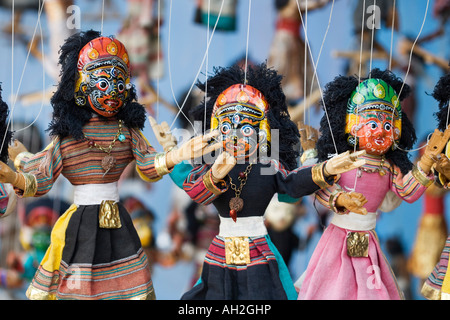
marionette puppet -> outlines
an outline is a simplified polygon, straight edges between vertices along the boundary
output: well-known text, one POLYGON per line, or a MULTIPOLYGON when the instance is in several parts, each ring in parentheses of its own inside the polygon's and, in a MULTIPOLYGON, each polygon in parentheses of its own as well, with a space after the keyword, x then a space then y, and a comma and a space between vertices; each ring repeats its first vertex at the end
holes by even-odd
POLYGON ((281 76, 275 71, 263 64, 250 67, 245 71, 237 65, 227 68, 217 68, 207 82, 198 84, 199 88, 208 94, 205 101, 191 111, 196 121, 206 119, 205 128, 220 129, 223 149, 219 156, 215 155, 193 168, 184 182, 184 189, 194 201, 204 204, 213 204, 219 213, 220 220, 219 233, 212 242, 205 257, 201 277, 194 287, 183 295, 183 299, 296 299, 296 293, 286 265, 268 236, 263 217, 265 211, 275 193, 287 194, 296 199, 331 185, 338 173, 360 166, 362 162, 357 158, 361 153, 348 153, 309 167, 299 168, 297 162, 298 152, 293 148, 299 141, 297 126, 289 118, 285 96, 281 88, 281 76))
MULTIPOLYGON (((430 300, 450 300, 450 274, 448 271, 448 266, 450 242, 450 236, 448 236, 445 243, 437 263, 423 285, 421 292, 423 296, 430 300)), ((439 110, 435 115, 438 121, 438 129, 446 128, 449 122, 449 118, 450 82, 450 72, 443 76, 442 76, 436 85, 432 94, 432 95, 439 103, 439 110)), ((448 143, 445 148, 444 153, 440 155, 440 158, 436 164, 435 168, 437 177, 436 182, 445 189, 449 189, 450 173, 450 148, 448 143)))
POLYGON ((434 180, 431 170, 436 155, 440 154, 450 134, 449 128, 443 133, 437 129, 431 137, 422 156, 416 166, 409 160, 407 150, 410 150, 416 140, 415 131, 406 114, 402 112, 400 101, 408 95, 409 87, 391 72, 373 69, 369 78, 359 80, 356 76, 340 76, 327 84, 324 94, 324 105, 327 111, 320 122, 321 135, 317 142, 318 161, 325 161, 331 154, 348 150, 364 150, 368 153, 361 158, 366 159, 366 164, 357 169, 342 173, 333 186, 316 192, 316 199, 334 212, 329 225, 321 237, 305 271, 300 280, 299 299, 335 299, 340 300, 367 299, 401 299, 402 295, 398 288, 395 277, 380 247, 375 230, 378 211, 391 211, 403 201, 410 203, 417 200, 434 180), (362 207, 346 197, 356 192, 362 194, 366 198, 362 207))
MULTIPOLYGON (((151 182, 159 180, 172 169, 175 164, 201 155, 208 142, 216 133, 212 132, 207 136, 199 136, 170 151, 158 153, 147 141, 141 132, 146 119, 145 108, 135 101, 135 91, 130 82, 129 59, 126 49, 121 42, 111 37, 102 37, 99 32, 91 30, 70 36, 61 48, 60 63, 62 68, 61 81, 51 100, 54 115, 48 129, 53 140, 46 149, 33 155, 22 152, 14 159, 18 173, 1 164, 0 181, 12 183, 20 197, 38 197, 47 193, 61 173, 74 187, 74 202, 55 224, 51 236, 51 243, 27 292, 28 299, 155 299, 148 261, 129 214, 120 202, 117 183, 126 166, 132 161, 136 160, 136 169, 142 178, 151 182)), ((214 144, 207 147, 214 150, 214 144)))

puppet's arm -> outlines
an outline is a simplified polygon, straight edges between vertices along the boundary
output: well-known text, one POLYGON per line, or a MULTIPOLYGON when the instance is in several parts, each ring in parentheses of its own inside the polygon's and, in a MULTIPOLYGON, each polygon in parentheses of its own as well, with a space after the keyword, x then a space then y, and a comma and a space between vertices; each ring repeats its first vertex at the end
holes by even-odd
POLYGON ((195 168, 190 172, 183 185, 183 188, 190 197, 196 202, 203 204, 209 204, 228 189, 228 185, 224 179, 235 165, 236 163, 236 159, 226 152, 222 152, 216 159, 212 166, 206 165, 202 165, 195 168))
POLYGON ((13 186, 16 193, 19 197, 23 197, 42 196, 48 192, 62 171, 62 166, 60 146, 60 140, 57 138, 52 142, 42 151, 34 155, 23 150, 18 154, 11 151, 10 159, 14 157, 14 160, 17 172, 14 171, 1 161, 0 163, 0 182, 5 183, 9 183, 13 186))
POLYGON ((398 168, 394 165, 394 171, 393 180, 391 186, 392 191, 405 201, 411 203, 417 200, 434 181, 435 177, 432 168, 438 160, 450 137, 450 127, 443 132, 436 129, 428 141, 427 145, 423 154, 417 164, 413 166, 413 169, 405 175, 402 174, 398 168))

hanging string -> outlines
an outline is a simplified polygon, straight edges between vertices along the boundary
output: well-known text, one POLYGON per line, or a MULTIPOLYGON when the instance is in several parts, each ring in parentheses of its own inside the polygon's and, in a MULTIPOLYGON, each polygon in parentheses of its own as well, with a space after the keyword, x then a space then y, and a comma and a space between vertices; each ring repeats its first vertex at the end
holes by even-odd
POLYGON ((359 63, 358 82, 361 82, 362 56, 363 48, 364 30, 365 12, 366 0, 363 1, 362 12, 361 30, 360 45, 360 55, 359 59, 360 59, 359 63))
POLYGON ((16 1, 12 0, 12 12, 11 17, 12 15, 11 24, 11 31, 12 29, 11 36, 11 97, 14 97, 14 48, 15 44, 14 42, 15 36, 14 38, 15 30, 15 2, 16 1))
POLYGON ((176 120, 181 113, 187 120, 192 127, 195 134, 197 133, 194 126, 186 114, 182 110, 191 92, 200 73, 206 58, 206 54, 207 54, 216 28, 222 12, 224 0, 222 0, 221 6, 214 26, 204 55, 200 66, 193 82, 181 106, 179 105, 174 93, 172 79, 171 65, 170 58, 170 47, 171 27, 172 5, 172 0, 171 0, 169 8, 169 21, 168 44, 168 67, 170 87, 173 98, 179 110, 174 118, 170 128, 171 130, 176 120))
MULTIPOLYGON (((158 73, 161 69, 160 52, 160 27, 161 19, 160 14, 161 16, 160 7, 160 1, 162 0, 158 0, 158 4, 157 11, 158 9, 157 16, 157 34, 158 32, 157 39, 157 67, 158 73)), ((156 111, 156 119, 158 120, 159 116, 160 100, 159 102, 160 94, 160 79, 159 75, 157 75, 157 79, 156 100, 156 106, 157 104, 156 111)))
POLYGON ((206 123, 207 103, 208 82, 208 73, 209 53, 209 49, 208 45, 210 26, 210 0, 208 0, 208 15, 207 22, 206 43, 207 50, 206 54, 205 75, 205 85, 204 106, 204 111, 203 128, 203 132, 206 132, 206 123))
MULTIPOLYGON (((22 70, 21 76, 19 80, 18 86, 15 96, 13 93, 13 99, 9 117, 7 123, 5 131, 0 148, 0 150, 2 150, 6 139, 6 135, 11 125, 12 127, 13 116, 17 101, 20 90, 25 72, 28 61, 30 56, 31 50, 31 44, 28 49, 27 55, 25 61, 24 66, 22 70)), ((36 35, 38 25, 40 24, 40 19, 45 2, 45 0, 43 0, 38 11, 38 15, 36 24, 30 43, 33 43, 36 35)))
POLYGON ((396 0, 393 0, 393 8, 392 17, 391 36, 390 45, 389 64, 389 70, 392 70, 392 57, 393 45, 394 27, 395 23, 396 5, 396 0))
MULTIPOLYGON (((310 91, 310 95, 312 94, 313 88, 313 84, 317 75, 317 72, 318 66, 322 52, 326 38, 327 38, 328 32, 330 28, 332 18, 333 14, 335 0, 333 0, 331 6, 330 13, 326 30, 323 37, 321 45, 319 51, 316 63, 313 62, 313 66, 314 70, 313 77, 311 82, 310 91)), ((308 46, 309 48, 309 43, 308 46)))
MULTIPOLYGON (((372 23, 371 28, 372 26, 371 39, 371 45, 370 54, 369 73, 369 79, 371 76, 372 65, 373 59, 373 46, 374 42, 375 24, 375 20, 376 14, 372 14, 373 20, 372 18, 372 23)), ((374 5, 373 3, 374 11, 375 12, 376 4, 376 0, 374 0, 374 5)))
MULTIPOLYGON (((322 102, 327 119, 332 139, 333 144, 337 155, 338 153, 337 147, 332 130, 331 124, 326 106, 323 96, 323 91, 320 85, 320 83, 319 79, 317 75, 317 65, 314 61, 314 58, 312 54, 310 46, 308 46, 308 49, 311 60, 314 67, 314 72, 316 75, 317 82, 322 102)), ((298 0, 296 0, 297 5, 300 15, 301 22, 303 27, 303 29, 305 29, 305 25, 303 19, 300 7, 298 0)), ((307 34, 305 32, 305 43, 308 44, 309 42, 307 34)), ((331 22, 331 17, 328 23, 328 27, 330 26, 331 22)), ((321 47, 323 47, 324 43, 323 41, 321 47)), ((325 33, 324 37, 324 39, 326 35, 325 33)))
POLYGON ((417 36, 412 45, 410 52, 407 70, 405 75, 404 80, 400 91, 398 94, 399 99, 400 97, 402 92, 408 76, 410 69, 414 48, 422 32, 427 16, 427 14, 429 6, 429 0, 427 0, 427 3, 425 11, 424 16, 421 27, 417 36))
MULTIPOLYGON (((16 130, 13 132, 18 132, 23 131, 31 127, 38 119, 39 118, 44 106, 45 102, 45 93, 46 89, 45 74, 45 65, 46 61, 45 58, 43 36, 42 25, 40 21, 38 19, 39 23, 40 37, 41 50, 42 77, 42 96, 41 103, 39 111, 37 115, 30 124, 22 128, 16 130)), ((11 131, 13 129, 12 125, 11 127, 11 131)))
MULTIPOLYGON (((304 121, 302 121, 306 124, 307 123, 311 123, 306 121, 306 108, 307 96, 306 92, 307 72, 307 53, 308 45, 306 41, 305 43, 304 56, 304 92, 305 110, 303 114, 304 121)), ((308 0, 306 0, 305 3, 305 25, 304 29, 305 35, 307 34, 308 30, 308 0)))
POLYGON ((247 78, 248 60, 248 53, 249 43, 250 25, 251 9, 251 5, 252 1, 250 0, 249 1, 248 14, 247 33, 246 46, 245 65, 244 84, 248 83, 247 82, 247 78))
POLYGON ((101 17, 101 35, 103 35, 103 31, 104 17, 104 8, 105 2, 106 1, 102 0, 102 4, 101 17))

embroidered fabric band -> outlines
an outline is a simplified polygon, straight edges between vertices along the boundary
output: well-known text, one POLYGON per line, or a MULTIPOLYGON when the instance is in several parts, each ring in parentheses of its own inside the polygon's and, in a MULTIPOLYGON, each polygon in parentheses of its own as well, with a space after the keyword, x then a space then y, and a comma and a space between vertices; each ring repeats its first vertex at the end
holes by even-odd
POLYGON ((327 162, 323 162, 313 166, 311 170, 312 174, 312 178, 315 183, 322 189, 328 188, 332 186, 331 185, 327 183, 326 179, 324 175, 324 167, 326 163, 327 162))
POLYGON ((224 180, 220 180, 219 184, 220 183, 225 188, 219 188, 214 182, 212 178, 212 171, 210 170, 202 177, 205 186, 207 190, 211 191, 213 194, 218 195, 222 194, 223 193, 228 189, 224 180))
POLYGON ((36 177, 33 175, 34 174, 21 172, 17 174, 22 174, 25 179, 25 189, 22 196, 25 197, 32 197, 36 194, 37 190, 37 182, 36 177))
POLYGON ((154 163, 155 169, 159 176, 161 176, 161 177, 171 172, 172 171, 167 168, 166 159, 166 153, 157 153, 155 157, 154 163))
POLYGON ((264 223, 264 217, 259 216, 247 217, 240 217, 235 222, 230 218, 225 218, 220 216, 219 236, 224 237, 239 237, 243 236, 252 237, 263 236, 267 235, 267 231, 266 227, 264 223))
POLYGON ((117 203, 120 199, 118 189, 118 185, 116 181, 112 183, 98 184, 94 184, 78 185, 74 186, 74 204, 79 205, 100 205, 103 200, 112 200, 117 203))
POLYGON ((367 215, 363 215, 352 212, 347 213, 349 214, 340 214, 334 213, 332 218, 330 222, 340 228, 345 229, 356 231, 360 231, 373 230, 376 225, 377 212, 368 212, 367 215))
POLYGON ((427 176, 420 168, 419 166, 414 165, 411 174, 417 179, 420 184, 426 187, 429 187, 433 182, 433 180, 428 177, 427 176))

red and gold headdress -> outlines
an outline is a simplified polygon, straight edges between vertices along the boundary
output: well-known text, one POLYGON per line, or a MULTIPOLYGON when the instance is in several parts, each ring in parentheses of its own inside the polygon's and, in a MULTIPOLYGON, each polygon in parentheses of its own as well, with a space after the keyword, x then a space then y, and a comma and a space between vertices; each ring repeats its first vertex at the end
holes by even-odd
POLYGON ((80 84, 86 81, 87 74, 91 71, 98 68, 115 66, 122 69, 128 75, 127 84, 129 83, 130 71, 130 63, 128 53, 124 45, 119 40, 109 37, 100 37, 95 39, 94 39, 85 45, 80 51, 77 65, 77 69, 79 73, 79 78, 75 87, 75 92, 80 91, 80 84))
POLYGON ((211 117, 211 130, 217 129, 219 125, 219 118, 237 113, 242 114, 249 118, 260 121, 259 129, 267 133, 267 139, 270 143, 270 127, 267 120, 266 114, 269 108, 269 105, 262 93, 255 88, 249 85, 240 84, 236 84, 229 87, 219 95, 214 105, 211 117))

